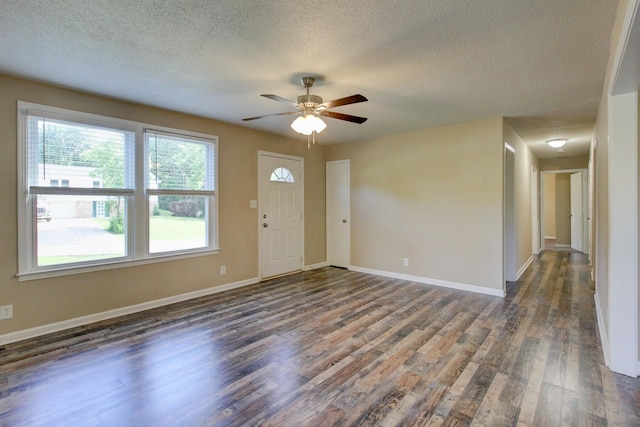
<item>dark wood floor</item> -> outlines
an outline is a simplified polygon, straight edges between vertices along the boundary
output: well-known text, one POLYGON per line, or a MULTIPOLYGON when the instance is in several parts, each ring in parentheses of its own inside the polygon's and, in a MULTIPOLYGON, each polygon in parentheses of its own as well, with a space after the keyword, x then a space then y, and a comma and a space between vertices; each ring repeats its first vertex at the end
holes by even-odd
POLYGON ((555 250, 573 252, 580 252, 576 250, 575 250, 569 245, 564 245, 560 244, 560 245, 556 243, 556 239, 544 238, 545 245, 544 249, 547 250, 555 250))
POLYGON ((0 426, 148 426, 257 425, 282 426, 377 425, 549 425, 640 425, 640 381, 611 373, 604 366, 594 313, 593 288, 583 254, 547 251, 537 258, 519 282, 509 284, 506 299, 462 292, 331 268, 301 273, 260 284, 6 346, 0 354, 0 426))

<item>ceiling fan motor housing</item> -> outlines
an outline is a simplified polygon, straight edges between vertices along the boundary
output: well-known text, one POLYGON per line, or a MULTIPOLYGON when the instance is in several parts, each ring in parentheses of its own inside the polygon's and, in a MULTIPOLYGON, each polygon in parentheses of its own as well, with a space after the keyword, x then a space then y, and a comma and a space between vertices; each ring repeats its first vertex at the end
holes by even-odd
POLYGON ((297 97, 297 104, 302 105, 306 108, 313 108, 317 106, 318 105, 322 104, 323 100, 320 96, 307 94, 308 95, 301 95, 297 97))

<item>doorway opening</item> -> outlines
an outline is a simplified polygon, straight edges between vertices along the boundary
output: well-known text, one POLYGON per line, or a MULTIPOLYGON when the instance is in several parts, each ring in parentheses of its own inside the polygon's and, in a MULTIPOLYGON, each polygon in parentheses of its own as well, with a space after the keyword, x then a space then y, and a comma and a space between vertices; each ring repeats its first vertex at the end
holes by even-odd
POLYGON ((572 169, 570 170, 546 171, 541 172, 540 180, 541 198, 541 230, 543 238, 543 249, 589 253, 589 238, 587 218, 588 206, 588 175, 586 169, 572 169))

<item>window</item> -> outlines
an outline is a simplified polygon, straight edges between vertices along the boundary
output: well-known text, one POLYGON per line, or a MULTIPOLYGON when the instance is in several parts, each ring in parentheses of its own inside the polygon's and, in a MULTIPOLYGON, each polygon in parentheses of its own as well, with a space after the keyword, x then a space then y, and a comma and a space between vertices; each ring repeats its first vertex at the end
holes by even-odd
POLYGON ((286 182, 291 183, 295 182, 292 173, 286 168, 282 167, 278 167, 272 172, 270 177, 270 181, 275 182, 286 182))
POLYGON ((110 268, 124 263, 153 261, 168 256, 190 256, 217 250, 216 151, 217 137, 164 128, 152 129, 143 124, 19 102, 20 194, 24 194, 24 200, 19 205, 19 276, 36 278, 88 269, 110 268))
POLYGON ((205 140, 179 135, 170 134, 152 130, 145 130, 145 165, 147 166, 145 188, 150 208, 149 229, 149 251, 153 253, 200 248, 208 246, 209 235, 207 218, 213 206, 214 184, 213 145, 205 140))

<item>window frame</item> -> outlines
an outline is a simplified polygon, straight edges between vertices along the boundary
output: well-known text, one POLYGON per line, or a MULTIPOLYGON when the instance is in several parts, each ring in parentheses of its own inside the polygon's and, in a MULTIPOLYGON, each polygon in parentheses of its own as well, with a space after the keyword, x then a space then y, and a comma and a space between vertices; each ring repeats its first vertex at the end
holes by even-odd
POLYGON ((218 140, 217 136, 88 113, 21 101, 17 102, 18 189, 17 195, 18 219, 18 271, 17 276, 20 281, 30 280, 118 268, 177 259, 189 258, 219 253, 218 238, 218 140), (209 202, 207 214, 209 219, 205 223, 208 244, 204 247, 166 252, 150 253, 149 248, 149 193, 145 187, 145 157, 146 151, 144 134, 147 129, 199 140, 212 145, 213 190, 206 191, 209 202), (88 125, 133 132, 134 138, 131 154, 133 157, 134 189, 123 189, 48 187, 29 186, 28 127, 28 119, 31 115, 88 125), (44 266, 37 266, 37 194, 92 195, 93 194, 124 196, 127 210, 127 219, 125 235, 126 256, 122 257, 80 262, 71 264, 59 264, 44 266))

